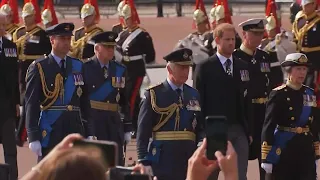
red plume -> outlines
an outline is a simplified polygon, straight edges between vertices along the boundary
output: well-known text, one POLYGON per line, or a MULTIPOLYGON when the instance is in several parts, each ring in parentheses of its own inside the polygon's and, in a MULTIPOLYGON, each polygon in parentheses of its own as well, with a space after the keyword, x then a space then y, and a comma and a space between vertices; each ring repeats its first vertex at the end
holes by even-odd
POLYGON ((44 6, 43 10, 47 9, 50 10, 52 16, 52 20, 51 25, 53 25, 58 24, 58 20, 56 15, 54 7, 53 2, 52 0, 45 0, 44 5, 44 6))
POLYGON ((225 10, 225 19, 226 23, 228 23, 233 24, 230 11, 228 4, 228 0, 220 0, 220 1, 218 0, 220 4, 218 5, 223 5, 223 6, 225 10))
POLYGON ((100 18, 100 16, 98 4, 97 0, 84 0, 84 4, 88 4, 87 3, 92 5, 95 9, 96 16, 95 19, 97 23, 99 22, 100 18))
POLYGON ((277 33, 281 33, 280 32, 281 23, 280 20, 277 15, 277 9, 276 5, 275 0, 267 0, 266 13, 265 11, 266 17, 272 16, 270 15, 273 15, 276 21, 276 27, 277 33))
POLYGON ((37 24, 41 22, 41 14, 39 6, 37 0, 24 0, 24 4, 28 3, 28 2, 32 3, 33 7, 34 5, 35 13, 35 21, 37 24))
POLYGON ((139 24, 140 24, 140 21, 139 16, 135 7, 133 0, 125 0, 125 4, 128 4, 129 5, 131 9, 132 17, 131 17, 133 22, 139 24))
MULTIPOLYGON (((203 0, 196 0, 195 10, 200 9, 204 14, 206 17, 206 21, 205 19, 207 26, 207 28, 210 29, 210 25, 206 11, 203 0)), ((194 20, 193 23, 193 29, 196 29, 196 24, 194 20)))
POLYGON ((8 4, 10 7, 12 11, 13 18, 12 19, 13 23, 18 24, 19 22, 19 18, 18 5, 17 0, 2 0, 0 6, 1 7, 6 4, 8 4))

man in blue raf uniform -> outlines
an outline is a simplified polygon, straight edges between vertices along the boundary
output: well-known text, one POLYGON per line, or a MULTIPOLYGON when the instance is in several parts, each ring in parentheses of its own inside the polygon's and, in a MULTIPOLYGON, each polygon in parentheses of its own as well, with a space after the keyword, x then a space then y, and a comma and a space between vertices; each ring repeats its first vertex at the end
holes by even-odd
POLYGON ((69 50, 72 33, 74 26, 72 23, 63 23, 49 27, 46 31, 50 37, 52 48, 50 55, 35 61, 29 67, 26 78, 27 85, 25 98, 26 118, 26 127, 29 139, 29 148, 39 156, 39 160, 46 155, 57 144, 67 135, 73 133, 79 133, 94 139, 93 132, 89 115, 90 111, 90 102, 89 102, 87 86, 83 78, 83 65, 81 61, 67 56, 69 50))
POLYGON ((150 164, 156 177, 160 180, 185 180, 186 176, 188 161, 196 148, 197 142, 203 138, 203 124, 200 113, 201 109, 199 103, 199 96, 198 91, 187 85, 185 83, 188 78, 190 66, 192 65, 191 56, 192 58, 192 51, 186 48, 182 48, 175 51, 164 57, 167 62, 168 77, 164 82, 146 90, 144 98, 141 105, 138 121, 137 144, 138 161, 150 169, 150 164), (149 138, 152 139, 149 145, 149 138))
POLYGON ((265 120, 263 126, 261 150, 262 148, 262 162, 261 166, 265 169, 267 173, 272 173, 275 180, 316 180, 316 168, 317 162, 320 156, 319 145, 319 131, 317 126, 319 118, 319 109, 317 108, 316 97, 313 90, 303 84, 307 74, 308 68, 310 65, 306 55, 301 53, 293 53, 286 56, 286 60, 282 62, 281 66, 284 67, 288 75, 288 80, 285 84, 276 88, 271 91, 266 108, 265 120))
POLYGON ((129 105, 127 97, 125 95, 126 68, 124 66, 113 60, 114 54, 114 48, 116 44, 115 40, 118 35, 112 31, 100 33, 91 38, 91 42, 93 40, 95 56, 88 60, 84 65, 84 71, 86 72, 84 78, 88 86, 90 102, 91 104, 91 115, 96 135, 99 140, 106 140, 113 141, 118 143, 120 165, 124 165, 123 148, 124 139, 128 143, 130 142, 131 138, 132 125, 129 116, 129 105))

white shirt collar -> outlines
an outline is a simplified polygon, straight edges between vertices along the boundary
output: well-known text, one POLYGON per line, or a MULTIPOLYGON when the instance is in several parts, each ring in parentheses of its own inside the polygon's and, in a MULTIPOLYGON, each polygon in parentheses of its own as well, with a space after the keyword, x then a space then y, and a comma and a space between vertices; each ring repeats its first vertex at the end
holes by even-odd
POLYGON ((228 58, 222 55, 218 52, 216 54, 220 61, 223 66, 224 66, 226 61, 228 60, 226 59, 230 59, 231 60, 231 64, 233 64, 233 60, 232 55, 228 58))

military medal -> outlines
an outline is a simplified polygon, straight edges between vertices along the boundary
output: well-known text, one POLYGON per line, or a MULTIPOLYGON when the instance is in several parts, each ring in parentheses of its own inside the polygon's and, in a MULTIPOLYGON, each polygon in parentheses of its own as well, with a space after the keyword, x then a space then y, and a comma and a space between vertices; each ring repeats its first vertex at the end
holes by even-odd
POLYGON ((81 87, 79 86, 77 89, 77 94, 79 98, 81 96, 83 92, 81 87))
POLYGON ((250 80, 249 76, 249 72, 246 70, 240 70, 240 76, 242 81, 249 81, 250 80))
POLYGON ((77 75, 78 74, 73 74, 74 80, 74 82, 75 86, 81 85, 79 83, 79 81, 77 75))
POLYGON ((155 156, 157 152, 155 147, 154 149, 153 147, 152 151, 152 155, 155 156))
POLYGON ((79 76, 79 83, 80 85, 84 85, 83 77, 82 74, 79 74, 78 78, 79 76))
POLYGON ((194 111, 201 111, 201 109, 198 101, 196 100, 190 100, 187 106, 186 105, 187 110, 194 111))
POLYGON ((253 56, 253 59, 250 61, 254 64, 256 64, 256 60, 253 56))
POLYGON ((116 102, 118 103, 120 99, 119 89, 118 88, 118 92, 116 96, 116 102))
POLYGON ((197 125, 197 121, 195 117, 192 122, 193 131, 194 129, 195 131, 195 129, 197 125))

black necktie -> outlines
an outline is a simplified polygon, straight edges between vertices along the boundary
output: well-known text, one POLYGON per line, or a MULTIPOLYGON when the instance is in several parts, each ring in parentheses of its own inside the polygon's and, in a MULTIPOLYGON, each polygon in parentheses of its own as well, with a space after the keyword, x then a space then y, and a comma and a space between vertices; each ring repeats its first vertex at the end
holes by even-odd
POLYGON ((103 68, 103 72, 104 76, 106 79, 108 76, 108 70, 106 66, 103 66, 102 70, 103 68))
POLYGON ((65 64, 65 60, 63 59, 61 59, 61 73, 64 79, 66 77, 66 73, 65 64))
POLYGON ((229 59, 227 59, 225 65, 226 63, 226 73, 230 76, 232 76, 231 65, 231 60, 229 59))
POLYGON ((177 88, 176 91, 178 95, 180 101, 181 100, 182 102, 182 90, 179 88, 177 88))

